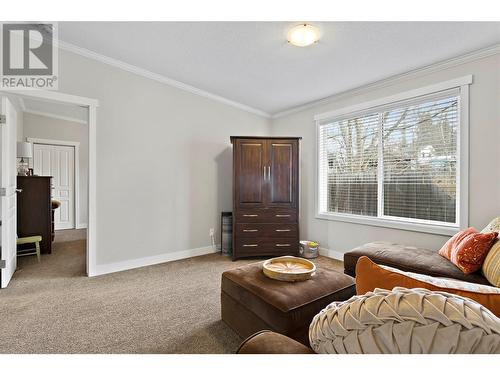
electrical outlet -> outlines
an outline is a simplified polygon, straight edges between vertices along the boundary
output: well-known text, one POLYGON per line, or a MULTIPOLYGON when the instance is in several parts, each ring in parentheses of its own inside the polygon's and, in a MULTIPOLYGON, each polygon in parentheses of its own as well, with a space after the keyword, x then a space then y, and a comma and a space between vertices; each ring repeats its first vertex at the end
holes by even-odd
POLYGON ((214 228, 210 228, 209 232, 209 236, 212 237, 214 236, 214 228))

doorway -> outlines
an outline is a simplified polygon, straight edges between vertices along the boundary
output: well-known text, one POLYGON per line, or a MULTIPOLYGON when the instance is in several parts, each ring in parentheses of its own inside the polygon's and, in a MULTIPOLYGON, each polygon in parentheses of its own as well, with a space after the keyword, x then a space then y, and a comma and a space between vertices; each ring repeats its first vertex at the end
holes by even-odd
MULTIPOLYGON (((88 138, 88 151, 85 157, 89 168, 85 172, 85 187, 88 188, 83 211, 79 204, 78 193, 80 185, 77 180, 78 173, 78 144, 62 144, 37 140, 33 144, 33 153, 37 155, 29 162, 33 174, 45 175, 44 169, 50 169, 50 175, 56 175, 52 187, 52 195, 60 204, 61 209, 54 218, 54 225, 57 220, 57 229, 78 228, 79 224, 86 228, 85 265, 85 271, 88 276, 94 276, 96 265, 96 234, 95 219, 96 213, 95 186, 96 118, 97 100, 55 92, 43 91, 28 92, 16 93, 0 92, 0 97, 7 102, 21 103, 25 100, 36 100, 49 106, 60 105, 74 106, 84 109, 86 114, 85 123, 85 131, 88 138), (82 210, 87 217, 86 222, 82 223, 79 214, 82 210)), ((0 255, 0 276, 2 280, 2 287, 6 287, 15 269, 15 263, 10 260, 10 266, 6 267, 5 257, 16 253, 16 229, 1 237, 2 245, 0 255)), ((18 139, 9 137, 9 150, 15 150, 18 139)), ((16 104, 17 112, 23 112, 22 105, 16 104)), ((5 174, 6 169, 2 168, 0 172, 0 178, 5 174)), ((9 168, 16 170, 15 164, 9 168)), ((21 141, 29 142, 27 137, 21 141)), ((12 124, 11 129, 18 125, 12 124)), ((12 190, 9 186, 8 193, 12 190)), ((66 116, 60 116, 63 120, 66 116)))

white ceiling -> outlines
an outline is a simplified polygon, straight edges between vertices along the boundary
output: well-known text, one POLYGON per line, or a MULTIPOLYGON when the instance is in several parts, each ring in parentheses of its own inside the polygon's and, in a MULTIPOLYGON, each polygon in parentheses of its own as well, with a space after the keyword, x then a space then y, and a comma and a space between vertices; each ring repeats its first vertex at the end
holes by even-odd
POLYGON ((322 35, 320 42, 312 46, 303 48, 295 47, 286 43, 286 30, 297 23, 280 22, 60 22, 59 27, 59 36, 61 40, 106 56, 111 57, 214 94, 268 113, 273 114, 385 78, 482 48, 500 43, 500 22, 310 22, 320 28, 322 35))

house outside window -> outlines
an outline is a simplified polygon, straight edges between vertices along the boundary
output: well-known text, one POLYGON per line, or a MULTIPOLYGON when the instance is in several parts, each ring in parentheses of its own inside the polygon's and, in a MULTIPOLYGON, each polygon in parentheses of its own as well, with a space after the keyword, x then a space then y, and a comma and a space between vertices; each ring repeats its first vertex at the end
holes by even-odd
POLYGON ((317 218, 346 221, 442 234, 450 234, 467 225, 468 89, 473 77, 469 76, 371 102, 316 116, 317 132, 317 218))

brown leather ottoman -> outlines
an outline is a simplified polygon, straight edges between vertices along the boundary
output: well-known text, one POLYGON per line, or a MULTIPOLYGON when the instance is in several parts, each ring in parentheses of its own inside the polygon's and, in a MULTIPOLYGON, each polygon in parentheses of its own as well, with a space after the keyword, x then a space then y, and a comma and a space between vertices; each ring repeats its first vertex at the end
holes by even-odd
POLYGON ((241 337, 245 338, 262 330, 271 330, 290 337, 304 344, 309 347, 308 330, 313 317, 329 304, 334 301, 342 301, 348 299, 355 294, 355 282, 352 277, 329 269, 317 266, 317 270, 312 279, 306 281, 291 283, 274 280, 265 276, 262 271, 262 262, 258 262, 222 273, 221 292, 221 310, 222 320, 238 333, 241 337))

